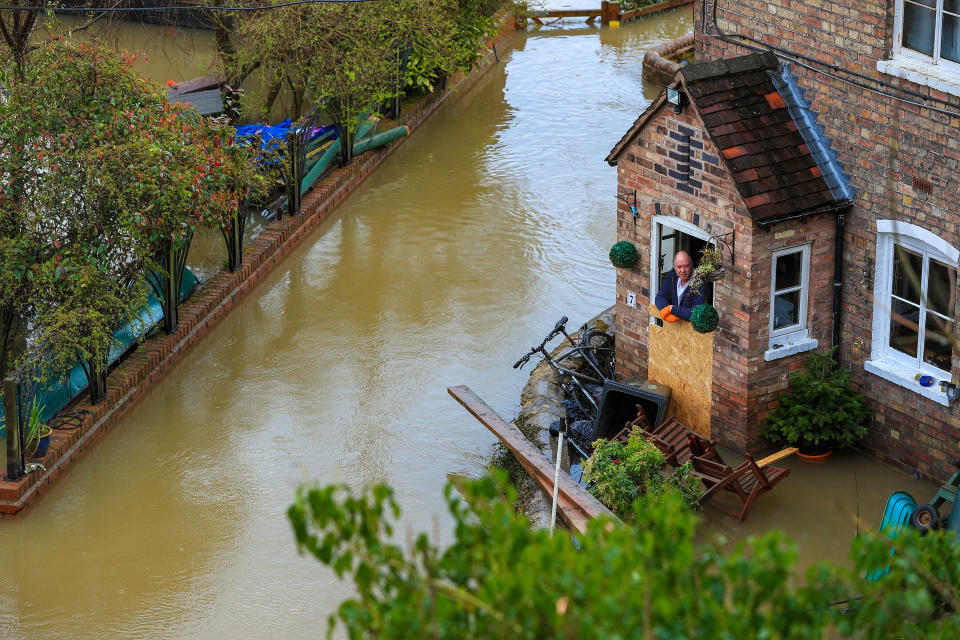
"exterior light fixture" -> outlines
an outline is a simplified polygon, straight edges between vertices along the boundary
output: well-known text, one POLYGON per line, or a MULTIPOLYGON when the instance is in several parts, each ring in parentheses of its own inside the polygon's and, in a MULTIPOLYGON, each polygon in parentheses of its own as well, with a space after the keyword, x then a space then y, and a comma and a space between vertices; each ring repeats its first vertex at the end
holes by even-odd
POLYGON ((678 114, 682 112, 683 107, 687 102, 685 94, 676 88, 668 86, 666 89, 666 101, 674 106, 674 112, 678 114))

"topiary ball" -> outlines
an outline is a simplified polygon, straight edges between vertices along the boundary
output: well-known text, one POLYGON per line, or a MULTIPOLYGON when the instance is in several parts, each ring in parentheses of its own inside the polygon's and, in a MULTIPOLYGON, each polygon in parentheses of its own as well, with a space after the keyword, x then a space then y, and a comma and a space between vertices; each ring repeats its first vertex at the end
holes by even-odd
POLYGON ((613 245, 609 253, 609 258, 614 266, 620 268, 631 268, 639 261, 639 255, 634 245, 628 241, 619 241, 613 245))
POLYGON ((710 304, 705 303, 697 306, 691 311, 690 320, 693 329, 700 333, 708 333, 712 332, 718 327, 719 319, 719 315, 716 309, 710 304))

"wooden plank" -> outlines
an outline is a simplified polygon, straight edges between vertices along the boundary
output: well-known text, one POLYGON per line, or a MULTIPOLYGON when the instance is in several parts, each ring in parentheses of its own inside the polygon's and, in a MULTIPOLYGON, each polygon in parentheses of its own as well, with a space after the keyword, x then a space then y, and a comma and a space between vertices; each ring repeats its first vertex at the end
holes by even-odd
MULTIPOLYGON (((546 483, 552 493, 554 466, 541 450, 523 435, 518 428, 504 420, 468 387, 464 386, 448 387, 448 393, 490 430, 509 448, 537 483, 542 486, 546 483)), ((589 518, 594 518, 602 515, 617 520, 615 515, 567 474, 561 473, 558 485, 560 494, 579 509, 589 518)))
POLYGON ((757 466, 761 468, 768 466, 778 461, 797 453, 798 449, 797 447, 789 447, 768 456, 756 462, 757 466))
POLYGON ((530 12, 527 16, 533 19, 540 18, 556 18, 575 17, 596 18, 601 16, 601 9, 569 9, 567 10, 560 10, 538 11, 530 12))
MULTIPOLYGON (((586 532, 588 523, 591 518, 580 506, 573 502, 562 492, 558 490, 557 511, 560 516, 572 530, 582 534, 586 532)), ((552 501, 553 489, 553 478, 544 476, 540 469, 529 460, 518 456, 518 460, 523 468, 548 499, 552 501)), ((561 476, 566 475, 561 470, 561 476)))
POLYGON ((647 15, 668 9, 693 3, 693 0, 669 0, 638 9, 620 13, 620 20, 624 21, 647 15))

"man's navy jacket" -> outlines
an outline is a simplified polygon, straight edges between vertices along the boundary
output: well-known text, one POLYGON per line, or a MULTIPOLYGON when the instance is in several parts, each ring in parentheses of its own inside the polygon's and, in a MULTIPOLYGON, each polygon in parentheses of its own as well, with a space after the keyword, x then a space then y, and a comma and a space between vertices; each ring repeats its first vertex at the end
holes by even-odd
POLYGON ((678 302, 676 293, 678 278, 675 270, 671 269, 655 298, 655 305, 659 310, 669 305, 673 305, 672 313, 679 318, 689 321, 691 312, 693 308, 705 302, 704 294, 708 294, 710 285, 706 283, 700 287, 700 293, 695 292, 692 288, 688 286, 678 302))

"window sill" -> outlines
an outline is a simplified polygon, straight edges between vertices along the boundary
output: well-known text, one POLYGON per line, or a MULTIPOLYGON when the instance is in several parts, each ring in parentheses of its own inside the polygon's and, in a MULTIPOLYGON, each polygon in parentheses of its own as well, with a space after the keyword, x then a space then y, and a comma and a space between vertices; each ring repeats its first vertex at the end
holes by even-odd
POLYGON ((804 338, 788 342, 778 347, 773 347, 764 352, 764 361, 771 361, 786 357, 814 349, 818 346, 818 340, 811 338, 804 338))
POLYGON ((882 360, 869 360, 864 363, 865 370, 886 380, 932 400, 943 406, 950 406, 946 393, 940 391, 938 376, 933 376, 936 382, 930 387, 922 387, 915 378, 915 372, 895 363, 882 360))
POLYGON ((930 87, 951 95, 960 96, 960 74, 926 62, 901 57, 888 60, 877 60, 877 71, 899 78, 911 81, 920 85, 930 87))

